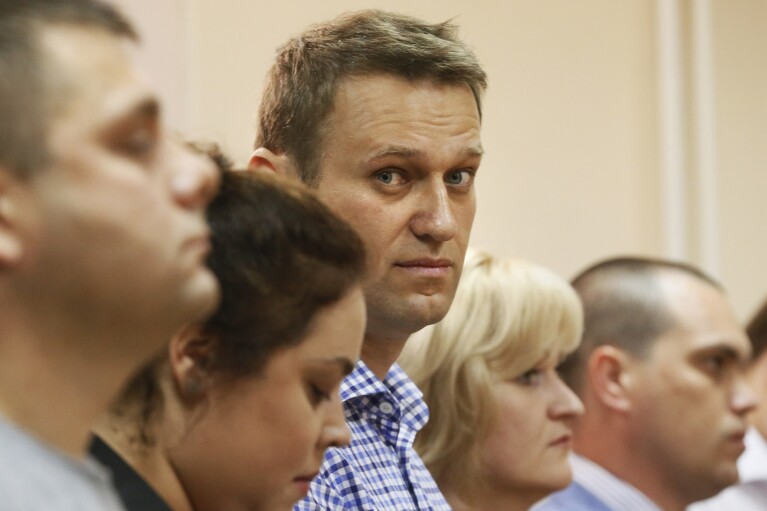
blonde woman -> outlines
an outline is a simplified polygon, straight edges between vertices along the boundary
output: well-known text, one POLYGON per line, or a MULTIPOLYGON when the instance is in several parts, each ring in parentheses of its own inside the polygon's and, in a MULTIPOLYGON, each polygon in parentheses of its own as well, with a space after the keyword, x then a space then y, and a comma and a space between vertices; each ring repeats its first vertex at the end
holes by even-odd
POLYGON ((415 446, 454 510, 524 511, 549 494, 568 485, 573 478, 567 457, 571 448, 571 424, 583 411, 582 403, 558 376, 557 367, 579 343, 583 322, 582 309, 578 297, 567 283, 547 269, 521 261, 501 260, 480 251, 467 256, 460 285, 450 311, 441 322, 418 333, 403 354, 400 363, 422 390, 430 411, 430 421, 417 437, 415 446))

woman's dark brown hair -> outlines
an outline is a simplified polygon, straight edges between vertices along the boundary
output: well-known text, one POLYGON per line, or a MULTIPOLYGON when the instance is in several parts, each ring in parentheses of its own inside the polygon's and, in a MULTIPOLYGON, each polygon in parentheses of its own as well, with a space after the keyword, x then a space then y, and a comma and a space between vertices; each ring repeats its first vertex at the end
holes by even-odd
POLYGON ((204 333, 218 339, 216 353, 210 370, 239 374, 248 374, 259 370, 272 351, 299 342, 307 326, 319 309, 338 300, 355 284, 361 281, 364 269, 364 251, 362 243, 352 228, 334 214, 312 193, 303 186, 270 176, 257 176, 243 172, 224 171, 221 190, 208 208, 208 219, 212 232, 212 251, 208 264, 220 282, 222 299, 218 310, 204 327, 204 333))
MULTIPOLYGON (((210 375, 229 381, 258 374, 275 351, 299 343, 310 322, 319 310, 337 301, 364 278, 365 254, 362 242, 350 226, 334 214, 305 186, 269 175, 256 175, 243 171, 222 170, 220 191, 209 206, 207 216, 211 231, 212 250, 207 263, 221 284, 221 300, 218 310, 202 327, 202 334, 213 343, 204 368, 210 375)), ((138 441, 146 446, 153 442, 147 425, 163 405, 159 382, 161 370, 168 363, 163 355, 139 373, 129 384, 111 412, 119 416, 129 415, 137 427, 138 441)), ((217 160, 220 168, 227 165, 217 160)))

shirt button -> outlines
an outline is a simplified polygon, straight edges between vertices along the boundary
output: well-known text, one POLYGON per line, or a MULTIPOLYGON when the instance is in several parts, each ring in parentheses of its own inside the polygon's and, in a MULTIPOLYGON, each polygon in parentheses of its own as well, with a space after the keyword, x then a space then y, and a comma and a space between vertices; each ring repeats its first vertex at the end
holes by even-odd
POLYGON ((392 404, 386 401, 384 401, 380 403, 379 407, 382 412, 386 414, 391 414, 394 410, 394 408, 392 404))

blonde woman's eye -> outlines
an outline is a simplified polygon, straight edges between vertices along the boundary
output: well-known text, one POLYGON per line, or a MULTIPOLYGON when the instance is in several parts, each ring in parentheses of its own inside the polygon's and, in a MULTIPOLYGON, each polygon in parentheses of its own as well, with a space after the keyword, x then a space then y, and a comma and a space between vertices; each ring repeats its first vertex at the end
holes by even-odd
POLYGON ((529 386, 533 386, 537 385, 541 382, 542 378, 542 373, 539 369, 535 368, 529 370, 516 378, 516 382, 522 385, 529 386))

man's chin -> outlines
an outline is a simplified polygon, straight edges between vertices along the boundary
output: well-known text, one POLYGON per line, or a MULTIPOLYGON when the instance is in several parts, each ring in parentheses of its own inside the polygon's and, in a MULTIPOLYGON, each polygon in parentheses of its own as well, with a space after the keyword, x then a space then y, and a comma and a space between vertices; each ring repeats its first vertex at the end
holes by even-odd
POLYGON ((390 337, 406 337, 427 326, 441 321, 447 313, 452 302, 453 294, 440 293, 426 294, 414 292, 408 293, 393 293, 387 290, 371 287, 365 290, 365 295, 368 312, 368 332, 373 332, 390 337))
POLYGON ((406 312, 407 317, 404 321, 412 324, 411 328, 413 333, 425 327, 439 322, 445 317, 449 309, 452 300, 448 300, 443 294, 438 295, 426 296, 419 296, 409 302, 409 306, 406 312))
POLYGON ((182 300, 186 301, 188 305, 187 309, 184 313, 188 315, 187 322, 202 321, 207 320, 218 308, 221 296, 220 286, 214 275, 206 269, 199 272, 185 290, 182 300))
POLYGON ((705 480, 709 483, 699 488, 699 493, 696 497, 696 500, 702 500, 710 498, 714 496, 726 488, 739 482, 739 477, 736 463, 720 463, 716 474, 709 473, 709 478, 700 478, 700 480, 705 480))

